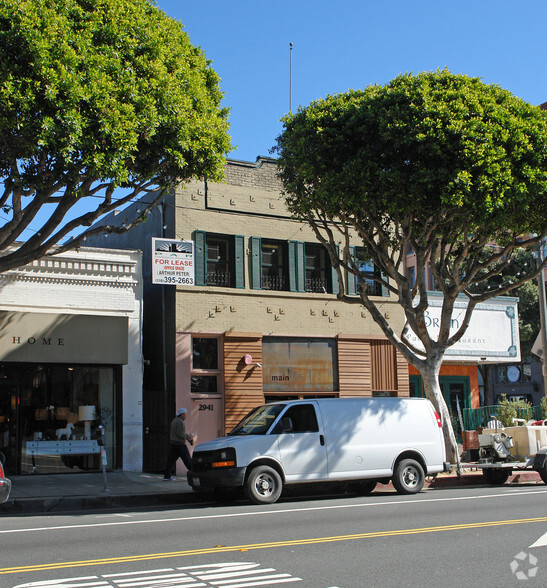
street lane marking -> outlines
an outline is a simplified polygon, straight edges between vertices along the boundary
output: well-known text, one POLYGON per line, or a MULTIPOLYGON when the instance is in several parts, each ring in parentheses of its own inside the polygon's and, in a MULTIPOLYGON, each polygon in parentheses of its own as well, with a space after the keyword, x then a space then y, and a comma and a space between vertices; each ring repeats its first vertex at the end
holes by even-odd
POLYGON ((108 565, 132 562, 220 553, 297 546, 301 546, 344 541, 433 533, 525 524, 530 524, 547 522, 547 516, 531 518, 481 522, 408 529, 401 529, 389 531, 379 531, 346 535, 280 541, 230 546, 220 546, 180 551, 96 559, 67 562, 57 562, 4 568, 0 568, 0 575, 7 574, 52 570, 101 565, 108 565))
MULTIPOLYGON (((158 519, 130 520, 95 523, 84 523, 73 525, 7 529, 0 530, 0 535, 7 534, 47 531, 91 528, 123 526, 128 525, 157 524, 172 522, 191 521, 260 516, 293 513, 358 508, 377 508, 396 505, 419 505, 427 503, 444 502, 456 502, 460 501, 508 498, 514 498, 515 494, 509 493, 442 498, 428 498, 412 500, 395 500, 384 502, 376 502, 352 504, 340 504, 325 506, 280 509, 272 508, 266 511, 239 512, 210 515, 206 515, 179 517, 174 517, 158 519)), ((529 495, 546 494, 547 490, 518 492, 519 497, 529 495)))
POLYGON ((547 533, 546 533, 541 537, 528 548, 531 548, 545 546, 547 546, 547 533))
POLYGON ((149 588, 153 587, 162 588, 196 588, 200 587, 231 588, 238 588, 279 584, 288 584, 302 581, 302 578, 285 573, 279 573, 273 568, 262 568, 261 564, 250 562, 227 562, 183 567, 112 574, 104 574, 100 576, 89 576, 32 582, 18 585, 13 588, 106 588, 114 586, 118 588, 149 588))

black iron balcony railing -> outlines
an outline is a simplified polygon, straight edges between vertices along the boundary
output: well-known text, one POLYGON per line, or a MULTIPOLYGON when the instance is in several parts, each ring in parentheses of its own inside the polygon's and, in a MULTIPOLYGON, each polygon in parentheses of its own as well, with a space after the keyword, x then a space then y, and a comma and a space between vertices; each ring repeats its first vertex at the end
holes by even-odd
POLYGON ((318 278, 306 278, 306 292, 319 293, 328 293, 328 282, 326 279, 318 278))
POLYGON ((287 290, 287 280, 286 276, 272 275, 266 275, 262 274, 262 289, 269 290, 274 290, 278 291, 287 290))
POLYGON ((213 272, 207 272, 207 277, 206 284, 209 286, 232 287, 232 279, 231 272, 228 271, 224 272, 220 272, 217 271, 213 272))

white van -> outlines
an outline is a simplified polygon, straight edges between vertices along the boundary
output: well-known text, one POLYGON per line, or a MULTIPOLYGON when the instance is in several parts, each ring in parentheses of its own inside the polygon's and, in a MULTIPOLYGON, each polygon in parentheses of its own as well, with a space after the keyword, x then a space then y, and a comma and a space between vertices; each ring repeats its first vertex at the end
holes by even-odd
POLYGON ((278 499, 285 484, 333 481, 352 481, 363 494, 371 492, 379 480, 386 484, 391 479, 398 492, 406 494, 418 493, 423 488, 425 475, 449 470, 451 465, 445 462, 445 448, 440 418, 429 401, 422 398, 345 398, 341 399, 320 399, 280 402, 259 406, 248 414, 227 436, 198 445, 194 450, 191 470, 188 474, 188 482, 194 490, 213 490, 221 495, 226 489, 243 487, 248 498, 255 503, 273 503, 278 499))

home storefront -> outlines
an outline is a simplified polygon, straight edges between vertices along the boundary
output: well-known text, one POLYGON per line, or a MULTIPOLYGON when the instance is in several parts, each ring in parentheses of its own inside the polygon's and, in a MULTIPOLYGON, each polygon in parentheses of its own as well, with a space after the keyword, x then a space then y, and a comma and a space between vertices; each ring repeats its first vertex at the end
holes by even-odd
POLYGON ((6 469, 15 473, 53 473, 98 470, 101 466, 98 440, 103 437, 97 433, 98 422, 105 427, 105 445, 109 464, 116 466, 117 428, 114 417, 120 371, 118 367, 40 364, 6 364, 0 364, 0 449, 6 457, 6 469), (85 422, 81 418, 90 417, 85 422))
POLYGON ((6 472, 11 475, 24 474, 69 473, 98 470, 103 468, 142 472, 142 369, 143 363, 141 339, 142 301, 141 253, 136 251, 107 250, 95 248, 82 248, 78 250, 45 257, 28 265, 0 274, 0 450, 6 457, 6 472))
POLYGON ((75 472, 101 469, 101 447, 103 440, 109 467, 116 467, 118 460, 119 433, 120 427, 116 418, 121 376, 121 365, 127 364, 127 318, 8 312, 2 311, 0 315, 0 447, 6 458, 6 470, 17 474, 75 472))

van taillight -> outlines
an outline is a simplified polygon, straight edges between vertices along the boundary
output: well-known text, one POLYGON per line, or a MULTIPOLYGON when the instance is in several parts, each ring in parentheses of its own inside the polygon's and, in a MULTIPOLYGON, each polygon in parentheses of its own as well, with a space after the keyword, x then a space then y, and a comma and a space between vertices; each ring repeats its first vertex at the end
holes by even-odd
POLYGON ((441 429, 442 427, 442 423, 440 417, 440 416, 436 411, 435 413, 434 412, 435 416, 438 425, 441 429))
POLYGON ((1 461, 0 464, 0 479, 5 477, 4 474, 4 472, 3 467, 1 461))

